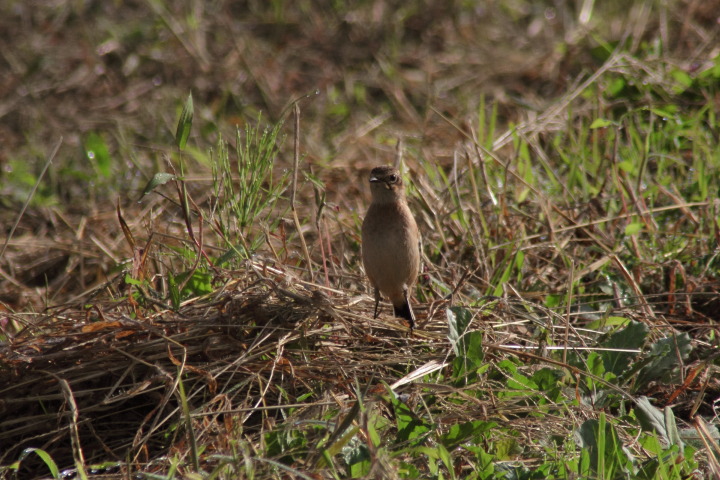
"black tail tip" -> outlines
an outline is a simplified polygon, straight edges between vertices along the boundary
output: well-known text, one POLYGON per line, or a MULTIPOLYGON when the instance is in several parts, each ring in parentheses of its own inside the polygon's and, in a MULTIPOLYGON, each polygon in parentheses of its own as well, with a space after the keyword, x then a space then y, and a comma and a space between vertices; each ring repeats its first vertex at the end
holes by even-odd
POLYGON ((409 321, 411 331, 415 325, 415 318, 412 310, 409 303, 406 303, 400 306, 393 306, 394 312, 395 317, 402 318, 409 321))

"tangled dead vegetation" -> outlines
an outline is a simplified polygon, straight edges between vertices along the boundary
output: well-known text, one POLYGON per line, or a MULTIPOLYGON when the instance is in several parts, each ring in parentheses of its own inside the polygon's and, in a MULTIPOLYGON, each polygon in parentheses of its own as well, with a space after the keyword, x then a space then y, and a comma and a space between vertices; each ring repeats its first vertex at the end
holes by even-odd
MULTIPOLYGON (((279 423, 289 429, 302 428, 303 420, 326 418, 329 412, 349 412, 359 394, 378 399, 389 387, 413 396, 412 384, 427 374, 447 367, 451 352, 443 306, 422 314, 421 330, 408 337, 407 328, 391 318, 372 319, 373 301, 368 297, 349 297, 301 281, 290 283, 283 271, 251 269, 212 294, 187 302, 176 312, 149 301, 153 308, 141 308, 132 300, 98 302, 91 307, 76 306, 51 309, 33 319, 24 330, 0 348, 0 410, 0 442, 4 447, 0 463, 9 463, 28 447, 45 449, 59 465, 69 466, 80 453, 87 464, 128 461, 127 465, 152 471, 152 462, 167 451, 185 444, 189 428, 193 438, 222 452, 234 438, 242 437, 254 444, 279 423), (292 419, 283 416, 293 410, 292 419)), ((473 328, 483 330, 489 351, 508 352, 503 345, 527 346, 542 356, 542 344, 531 335, 533 321, 553 322, 550 313, 528 302, 498 301, 491 308, 476 312, 473 328)), ((473 400, 471 408, 442 400, 440 423, 501 415, 515 416, 531 407, 504 403, 501 413, 493 401, 473 400)), ((572 425, 560 422, 551 429, 568 432, 572 425)), ((573 332, 569 341, 580 346, 583 340, 573 332)), ((518 415, 518 428, 526 421, 518 415)), ((527 424, 528 436, 536 428, 527 424)))
MULTIPOLYGON (((186 304, 176 312, 156 306, 154 314, 141 317, 143 310, 131 301, 103 302, 86 309, 81 306, 51 309, 35 318, 23 331, 0 349, 0 410, 0 442, 4 447, 0 464, 13 460, 28 446, 43 448, 61 465, 72 463, 72 445, 79 445, 87 462, 131 457, 134 463, 147 462, 178 439, 167 438, 168 430, 183 436, 183 428, 172 429, 182 418, 183 396, 193 414, 193 425, 200 435, 218 435, 231 425, 249 434, 262 430, 267 421, 280 421, 273 408, 295 401, 302 394, 312 393, 317 402, 305 404, 303 408, 321 408, 329 403, 342 404, 354 382, 396 378, 395 366, 414 361, 416 349, 429 349, 428 338, 407 338, 394 332, 400 327, 370 318, 365 300, 361 308, 338 305, 337 300, 299 284, 289 290, 268 279, 251 281, 247 279, 230 281, 223 290, 186 304)), ((441 334, 431 341, 443 342, 441 334)))

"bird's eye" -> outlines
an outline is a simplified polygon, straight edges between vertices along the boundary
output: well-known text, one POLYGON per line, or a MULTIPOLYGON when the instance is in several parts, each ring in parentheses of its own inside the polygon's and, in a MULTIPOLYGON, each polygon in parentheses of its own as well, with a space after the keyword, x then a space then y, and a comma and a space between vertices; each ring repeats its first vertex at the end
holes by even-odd
POLYGON ((395 183, 398 181, 398 177, 396 174, 392 174, 388 177, 388 181, 391 183, 395 183))

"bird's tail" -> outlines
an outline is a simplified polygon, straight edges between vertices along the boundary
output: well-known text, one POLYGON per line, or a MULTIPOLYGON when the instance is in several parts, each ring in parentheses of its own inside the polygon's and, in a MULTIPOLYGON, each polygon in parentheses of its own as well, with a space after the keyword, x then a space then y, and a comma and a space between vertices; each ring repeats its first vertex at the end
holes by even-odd
POLYGON ((402 305, 397 306, 393 304, 394 313, 395 317, 403 318, 409 321, 411 331, 415 325, 415 317, 409 301, 405 301, 402 305))

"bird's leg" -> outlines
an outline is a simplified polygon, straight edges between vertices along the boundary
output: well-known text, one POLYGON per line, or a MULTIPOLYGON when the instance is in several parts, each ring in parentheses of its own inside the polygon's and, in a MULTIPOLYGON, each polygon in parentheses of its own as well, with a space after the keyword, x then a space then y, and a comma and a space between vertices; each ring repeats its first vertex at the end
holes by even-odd
POLYGON ((404 305, 400 308, 395 308, 395 315, 404 318, 408 320, 411 333, 414 328, 415 324, 415 316, 413 311, 411 305, 409 297, 408 288, 405 286, 403 289, 404 305))
POLYGON ((377 286, 374 290, 375 301, 374 316, 375 320, 378 316, 378 310, 380 299, 380 292, 377 286))

